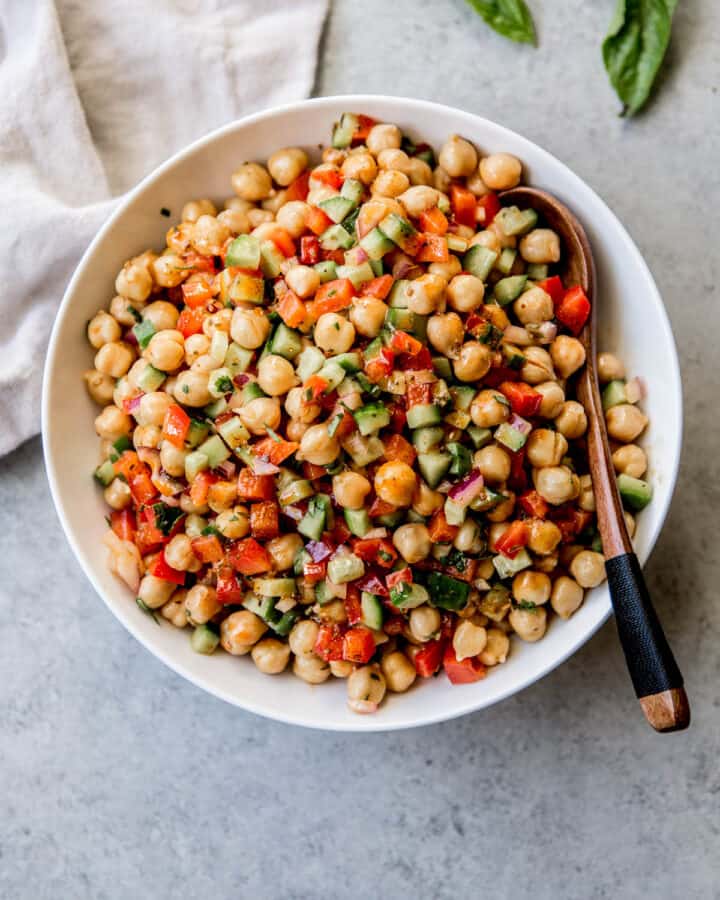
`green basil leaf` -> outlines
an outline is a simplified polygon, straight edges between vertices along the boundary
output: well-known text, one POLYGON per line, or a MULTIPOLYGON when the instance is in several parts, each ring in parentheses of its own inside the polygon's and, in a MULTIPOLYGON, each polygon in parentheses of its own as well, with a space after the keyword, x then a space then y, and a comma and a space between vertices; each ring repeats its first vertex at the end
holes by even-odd
POLYGON ((524 0, 466 0, 474 8, 490 27, 503 36, 516 42, 534 44, 536 37, 532 16, 524 0))
POLYGON ((624 105, 622 115, 633 115, 639 111, 648 99, 669 43, 671 34, 672 16, 680 0, 619 0, 608 33, 602 46, 603 60, 612 85, 624 105))

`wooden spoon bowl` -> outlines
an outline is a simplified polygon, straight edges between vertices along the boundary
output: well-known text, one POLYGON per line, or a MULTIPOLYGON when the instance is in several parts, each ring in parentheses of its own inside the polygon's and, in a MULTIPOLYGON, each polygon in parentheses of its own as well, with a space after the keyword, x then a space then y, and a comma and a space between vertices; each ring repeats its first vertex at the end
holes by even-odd
POLYGON ((578 395, 588 417, 587 446, 599 529, 605 555, 609 589, 620 639, 636 693, 648 722, 658 731, 665 732, 686 729, 690 721, 689 705, 682 678, 653 606, 627 530, 611 457, 596 370, 596 346, 597 304, 595 296, 595 268, 591 248, 583 227, 567 207, 550 194, 537 188, 519 187, 502 193, 502 203, 534 209, 548 227, 558 233, 564 251, 562 278, 566 288, 577 285, 582 287, 591 303, 591 316, 580 336, 586 352, 586 363, 579 376, 578 395))

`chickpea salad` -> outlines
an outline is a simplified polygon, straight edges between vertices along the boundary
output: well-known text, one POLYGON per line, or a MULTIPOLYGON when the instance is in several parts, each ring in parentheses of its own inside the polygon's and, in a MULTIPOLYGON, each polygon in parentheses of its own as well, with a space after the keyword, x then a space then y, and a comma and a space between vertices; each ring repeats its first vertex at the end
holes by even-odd
MULTIPOLYGON (((159 254, 150 249, 127 262, 115 280, 116 297, 88 323, 87 335, 97 355, 84 379, 91 398, 103 408, 95 420, 102 456, 95 474, 110 508, 106 538, 111 570, 127 584, 142 611, 187 631, 194 651, 249 656, 264 674, 291 670, 309 684, 345 677, 351 710, 374 713, 388 691, 402 693, 418 681, 443 672, 454 685, 479 681, 509 656, 512 635, 531 643, 542 638, 553 615, 566 620, 582 605, 584 593, 606 577, 585 446, 586 414, 575 396, 575 377, 586 361, 580 335, 591 309, 582 288, 562 283, 560 238, 531 211, 502 204, 500 193, 522 182, 522 161, 507 153, 484 154, 469 141, 453 134, 436 156, 429 145, 413 141, 395 125, 346 112, 316 166, 301 148, 279 149, 265 163, 243 162, 230 178, 234 193, 221 211, 208 199, 188 201, 159 254)), ((635 514, 651 500, 646 454, 636 441, 646 427, 640 379, 627 379, 620 359, 603 352, 598 361, 613 459, 631 533, 635 514)))

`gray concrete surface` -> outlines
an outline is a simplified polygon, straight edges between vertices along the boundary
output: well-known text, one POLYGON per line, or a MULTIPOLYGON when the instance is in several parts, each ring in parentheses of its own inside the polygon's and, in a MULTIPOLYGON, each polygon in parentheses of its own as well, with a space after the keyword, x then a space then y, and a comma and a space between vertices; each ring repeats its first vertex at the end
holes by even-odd
POLYGON ((563 668, 505 704, 445 725, 385 736, 330 735, 286 727, 243 713, 199 692, 152 658, 116 623, 85 581, 65 544, 48 495, 38 439, 0 463, 0 604, 3 631, 0 658, 0 896, 5 900, 74 900, 78 898, 367 898, 492 896, 506 900, 574 900, 578 898, 716 898, 720 865, 719 552, 716 538, 720 436, 717 414, 720 385, 718 285, 719 15, 713 0, 681 5, 664 87, 643 118, 624 123, 605 79, 597 47, 615 2, 534 0, 541 49, 516 47, 491 34, 460 0, 337 1, 325 36, 316 93, 368 91, 416 95, 467 107, 519 130, 560 156, 604 196, 639 242, 664 294, 681 351, 687 412, 684 462, 672 513, 646 574, 685 673, 695 719, 687 734, 663 737, 649 733, 629 689, 611 622, 563 668))

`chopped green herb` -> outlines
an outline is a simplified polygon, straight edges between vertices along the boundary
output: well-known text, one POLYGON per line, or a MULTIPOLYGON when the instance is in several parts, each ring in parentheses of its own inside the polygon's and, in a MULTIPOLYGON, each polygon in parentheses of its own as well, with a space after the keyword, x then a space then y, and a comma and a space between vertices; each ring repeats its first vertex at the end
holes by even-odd
POLYGON ((156 526, 160 529, 165 536, 169 535, 177 520, 184 515, 183 511, 177 507, 170 507, 163 503, 157 503, 152 506, 156 526))
POLYGON ((185 384, 182 387, 182 391, 184 394, 188 394, 189 392, 189 385, 185 384))
POLYGON ((140 610, 144 613, 152 618, 156 624, 160 624, 154 610, 150 609, 140 597, 136 597, 136 603, 140 610))
POLYGON ((222 376, 221 378, 217 379, 215 385, 217 390, 223 393, 227 393, 233 391, 233 384, 231 378, 227 376, 222 376))
POLYGON ((277 433, 277 432, 270 427, 266 425, 266 430, 268 434, 272 439, 274 441, 278 443, 282 443, 282 439, 277 433))
POLYGON ((330 423, 327 427, 328 434, 330 437, 334 436, 338 428, 344 417, 343 414, 337 414, 330 423))
MULTIPOLYGON (((222 533, 218 530, 216 526, 210 524, 203 528, 201 532, 201 536, 209 536, 213 535, 223 539, 222 533)), ((231 521, 235 521, 235 518, 231 518, 231 521)))
POLYGON ((534 602, 524 600, 514 604, 517 609, 528 611, 536 611, 538 607, 534 602))

